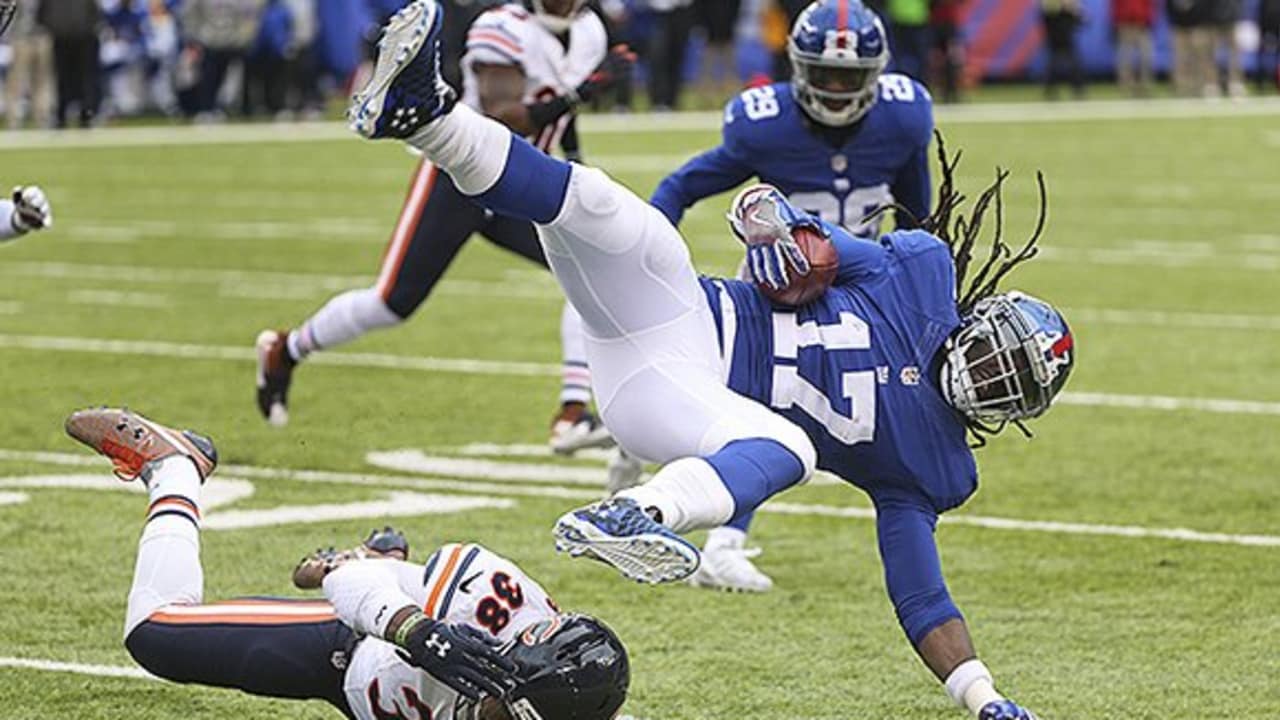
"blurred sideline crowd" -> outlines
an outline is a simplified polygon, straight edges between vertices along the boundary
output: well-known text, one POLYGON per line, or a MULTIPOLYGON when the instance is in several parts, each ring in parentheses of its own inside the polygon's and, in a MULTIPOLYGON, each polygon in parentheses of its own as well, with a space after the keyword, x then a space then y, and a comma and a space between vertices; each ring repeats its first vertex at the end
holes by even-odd
MULTIPOLYGON (((403 4, 403 0, 19 0, 20 12, 0 54, 4 75, 4 106, 9 128, 90 126, 111 117, 158 114, 214 123, 228 116, 299 119, 321 116, 329 98, 345 94, 368 66, 379 26, 403 4)), ((1168 71, 1175 93, 1182 96, 1246 95, 1242 45, 1254 44, 1257 59, 1254 72, 1259 89, 1280 83, 1280 0, 1038 0, 1045 52, 1042 76, 1050 99, 1065 85, 1081 97, 1087 75, 1077 35, 1099 6, 1109 15, 1115 78, 1134 97, 1150 94, 1156 71, 1154 36, 1158 21, 1169 23, 1172 55, 1168 71), (1246 20, 1256 35, 1246 44, 1240 30, 1246 20)), ((788 28, 809 0, 591 0, 590 9, 604 17, 614 42, 628 43, 641 57, 636 78, 620 86, 606 107, 630 110, 643 88, 649 109, 661 111, 682 107, 681 95, 690 89, 719 102, 744 85, 788 77, 786 42, 788 28)), ((967 65, 964 18, 981 0, 873 0, 867 3, 883 17, 892 42, 892 69, 924 81, 944 103, 960 100, 963 89, 979 80, 967 65)), ((459 55, 468 25, 481 12, 502 0, 446 0, 446 75, 457 84, 459 55)))

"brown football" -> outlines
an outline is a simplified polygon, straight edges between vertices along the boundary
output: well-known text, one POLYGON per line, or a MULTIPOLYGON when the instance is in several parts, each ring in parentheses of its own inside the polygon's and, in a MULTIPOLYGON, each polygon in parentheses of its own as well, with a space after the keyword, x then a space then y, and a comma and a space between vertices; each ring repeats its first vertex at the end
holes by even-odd
POLYGON ((828 289, 835 279, 839 263, 838 252, 829 239, 817 231, 807 227, 799 227, 793 231, 792 236, 810 263, 810 272, 806 275, 800 276, 790 267, 791 282, 779 292, 763 284, 756 284, 760 291, 774 303, 794 307, 806 304, 818 298, 828 289))

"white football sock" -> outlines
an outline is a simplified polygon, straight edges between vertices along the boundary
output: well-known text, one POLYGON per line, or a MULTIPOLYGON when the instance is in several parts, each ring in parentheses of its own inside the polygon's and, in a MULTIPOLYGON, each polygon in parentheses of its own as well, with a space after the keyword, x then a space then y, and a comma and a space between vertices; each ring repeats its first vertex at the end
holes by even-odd
POLYGON ((644 508, 655 507, 661 512, 663 525, 680 534, 695 529, 718 527, 728 522, 734 515, 735 501, 714 468, 702 458, 682 458, 666 465, 657 472, 651 480, 643 485, 619 492, 618 496, 633 499, 644 508))
POLYGON ((290 332, 288 339, 288 349, 293 360, 301 360, 314 351, 333 348, 359 338, 373 330, 391 327, 403 322, 402 318, 388 307, 375 288, 347 291, 334 297, 309 318, 297 329, 290 332))
POLYGON ((203 576, 199 558, 200 478, 193 461, 183 456, 172 456, 152 465, 147 478, 150 500, 147 519, 139 544, 132 587, 129 595, 125 627, 125 636, 158 609, 171 604, 199 604, 203 595, 203 576))
POLYGON ((994 688, 992 675, 984 663, 975 658, 962 663, 949 674, 945 681, 945 687, 950 697, 959 705, 968 709, 976 716, 980 714, 982 708, 991 702, 1006 699, 994 688))
POLYGON ((745 545, 747 534, 741 530, 728 526, 721 526, 710 530, 704 547, 709 550, 722 548, 731 549, 742 549, 745 545))
POLYGON ((589 403, 591 399, 590 374, 586 359, 585 337, 581 315, 567 302, 563 306, 561 322, 562 356, 562 385, 560 397, 561 404, 572 402, 589 403))
POLYGON ((405 142, 420 150, 439 167, 450 175, 461 192, 468 195, 478 195, 494 186, 503 174, 512 139, 511 132, 503 125, 478 113, 460 102, 447 114, 430 123, 405 142))

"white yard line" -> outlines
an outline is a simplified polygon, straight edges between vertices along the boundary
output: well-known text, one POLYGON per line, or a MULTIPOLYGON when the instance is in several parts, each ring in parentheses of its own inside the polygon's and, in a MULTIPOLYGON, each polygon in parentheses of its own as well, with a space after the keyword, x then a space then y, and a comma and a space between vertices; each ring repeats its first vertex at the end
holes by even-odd
POLYGON ((29 658, 11 657, 0 657, 0 667, 7 667, 24 669, 70 673, 106 677, 119 677, 158 681, 162 680, 138 667, 75 663, 29 658))
MULTIPOLYGON (((249 362, 255 359, 252 347, 222 346, 118 339, 0 334, 0 348, 49 352, 68 352, 249 362)), ((551 363, 485 360, 468 358, 438 358, 369 353, 331 352, 313 356, 308 362, 322 365, 444 373, 531 377, 547 377, 560 375, 560 365, 551 363)), ((1280 416, 1280 402, 1255 401, 1238 399, 1132 395, 1089 392, 1064 392, 1057 401, 1068 405, 1170 411, 1194 411, 1211 413, 1280 416)))
MULTIPOLYGON (((281 479, 285 480, 391 488, 450 490, 499 498, 529 496, 553 497, 588 501, 600 498, 600 490, 543 485, 502 484, 450 479, 429 479, 418 476, 391 475, 229 465, 222 470, 240 477, 281 479)), ((956 513, 943 516, 943 522, 999 530, 1074 535, 1094 535, 1261 547, 1280 547, 1280 536, 1257 534, 1233 534, 1185 529, 1016 519, 956 513)), ((791 515, 861 519, 874 519, 874 512, 871 508, 782 502, 768 502, 760 511, 791 515)), ((81 454, 0 449, 0 460, 81 466, 89 462, 102 465, 98 459, 81 454)), ((524 472, 529 468, 555 468, 546 464, 530 465, 523 469, 514 463, 499 463, 493 469, 509 476, 524 472)), ((103 482, 110 481, 104 473, 103 482)))
POLYGON ((101 306, 136 307, 144 307, 148 308, 163 307, 172 303, 166 295, 152 293, 115 291, 109 290, 75 290, 68 293, 67 298, 68 302, 75 304, 101 306))
POLYGON ((1061 309, 1073 325, 1080 322, 1099 324, 1153 326, 1192 329, 1270 331, 1280 331, 1280 315, 1208 313, 1144 310, 1128 310, 1101 308, 1072 308, 1061 309))
MULTIPOLYGON (((152 127, 103 128, 84 131, 25 131, 0 134, 0 149, 29 150, 56 148, 119 148, 178 145, 186 146, 275 143, 356 142, 357 138, 341 122, 311 123, 235 123, 213 126, 168 125, 152 127)), ((1214 103, 1195 100, 1117 100, 1064 103, 984 103, 936 106, 935 111, 938 125, 987 124, 1021 125, 1027 123, 1221 118, 1280 115, 1280 99, 1256 98, 1241 102, 1214 103)), ((583 133, 603 135, 718 130, 724 116, 718 111, 658 114, 585 114, 579 121, 583 133)), ((1272 132, 1263 134, 1266 143, 1280 144, 1280 134, 1272 132)))
MULTIPOLYGON (((257 355, 251 346, 219 346, 149 341, 18 335, 2 334, 0 338, 0 348, 60 352, 70 352, 208 360, 253 361, 257 355)), ((307 362, 326 365, 449 373, 512 376, 551 376, 560 374, 559 364, 508 361, 493 361, 465 358, 446 358, 407 356, 371 353, 349 353, 331 352, 313 356, 307 362)))

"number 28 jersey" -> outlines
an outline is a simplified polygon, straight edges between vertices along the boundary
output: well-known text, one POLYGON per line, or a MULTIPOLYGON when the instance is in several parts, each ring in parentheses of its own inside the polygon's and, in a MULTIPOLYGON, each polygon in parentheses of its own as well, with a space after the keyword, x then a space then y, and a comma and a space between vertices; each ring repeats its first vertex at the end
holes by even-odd
POLYGON ((857 239, 828 224, 841 258, 836 282, 820 299, 799 308, 774 307, 750 282, 702 278, 706 299, 717 321, 730 386, 733 390, 768 405, 804 429, 818 450, 818 466, 867 491, 872 497, 923 500, 939 513, 962 504, 976 489, 977 471, 961 417, 945 400, 938 387, 936 358, 947 337, 960 325, 954 298, 954 267, 949 248, 932 235, 919 231, 892 232, 877 242, 857 239))
MULTIPOLYGON (((400 588, 420 606, 429 617, 450 623, 470 625, 504 643, 532 624, 555 617, 559 611, 544 589, 512 562, 476 544, 448 544, 436 551, 423 566, 394 560, 373 561, 390 565, 398 576, 400 588)), ((357 647, 349 663, 344 679, 344 690, 351 709, 360 720, 385 720, 392 717, 410 720, 453 720, 462 709, 457 692, 400 658, 393 644, 368 636, 357 647)))

